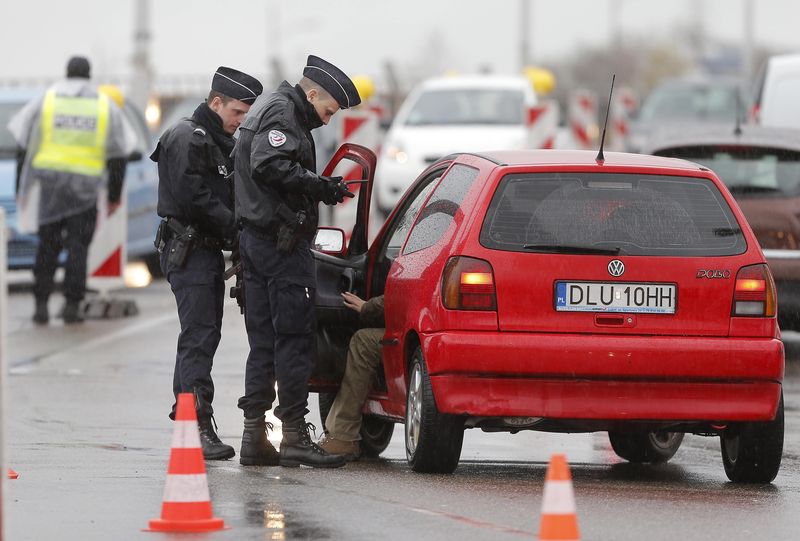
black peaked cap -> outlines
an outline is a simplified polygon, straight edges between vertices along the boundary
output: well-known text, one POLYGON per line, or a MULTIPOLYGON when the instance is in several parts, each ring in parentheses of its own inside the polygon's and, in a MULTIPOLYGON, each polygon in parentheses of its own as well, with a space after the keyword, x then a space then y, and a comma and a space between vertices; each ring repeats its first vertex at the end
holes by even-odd
POLYGON ((66 72, 68 78, 90 78, 90 73, 91 69, 89 60, 85 57, 81 56, 73 56, 68 60, 66 72))
POLYGON ((361 99, 355 86, 349 77, 337 67, 321 58, 313 55, 308 55, 307 64, 302 72, 304 76, 319 84, 323 88, 336 100, 342 109, 346 109, 361 104, 361 99))
POLYGON ((256 99, 262 92, 263 88, 260 82, 252 76, 232 68, 220 66, 216 71, 213 77, 211 89, 234 99, 250 104, 254 103, 256 99))

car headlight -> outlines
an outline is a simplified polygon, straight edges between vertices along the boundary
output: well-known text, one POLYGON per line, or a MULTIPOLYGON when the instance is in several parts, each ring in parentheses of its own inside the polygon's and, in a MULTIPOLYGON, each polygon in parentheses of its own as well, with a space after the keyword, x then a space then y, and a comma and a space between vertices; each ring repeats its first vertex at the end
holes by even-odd
POLYGON ((396 144, 387 145, 386 154, 389 158, 394 160, 398 163, 402 164, 408 162, 408 157, 407 153, 403 150, 401 146, 396 144))

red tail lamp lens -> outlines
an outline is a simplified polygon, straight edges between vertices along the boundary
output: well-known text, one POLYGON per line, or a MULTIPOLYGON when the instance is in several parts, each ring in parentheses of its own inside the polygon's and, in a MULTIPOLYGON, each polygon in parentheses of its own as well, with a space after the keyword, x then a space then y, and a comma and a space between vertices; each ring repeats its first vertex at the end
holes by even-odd
POLYGON ((443 275, 443 303, 446 308, 460 310, 496 310, 496 298, 492 266, 487 261, 468 257, 452 257, 445 267, 443 275))
POLYGON ((771 273, 765 263, 741 268, 736 277, 733 305, 733 315, 749 317, 775 317, 777 302, 774 282, 771 273))

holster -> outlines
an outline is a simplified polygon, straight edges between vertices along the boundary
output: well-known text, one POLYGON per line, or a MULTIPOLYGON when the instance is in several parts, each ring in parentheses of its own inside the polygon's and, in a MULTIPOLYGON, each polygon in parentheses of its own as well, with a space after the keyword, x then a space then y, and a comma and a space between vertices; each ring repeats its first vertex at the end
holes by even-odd
POLYGON ((175 219, 170 217, 162 220, 162 225, 166 225, 173 234, 171 235, 172 241, 169 247, 168 259, 168 263, 178 268, 183 268, 191 252, 198 237, 196 229, 191 225, 185 226, 175 219))
POLYGON ((282 222, 278 228, 276 243, 278 251, 282 253, 288 253, 292 252, 298 241, 302 232, 302 228, 308 218, 306 214, 303 210, 295 212, 285 205, 281 203, 277 209, 277 214, 282 222))

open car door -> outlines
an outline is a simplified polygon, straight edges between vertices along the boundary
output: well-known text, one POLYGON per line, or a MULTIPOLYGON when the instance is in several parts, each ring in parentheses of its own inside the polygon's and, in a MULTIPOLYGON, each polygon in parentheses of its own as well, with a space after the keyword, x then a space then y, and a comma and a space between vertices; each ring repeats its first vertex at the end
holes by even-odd
POLYGON ((370 204, 377 156, 368 148, 355 144, 345 143, 337 151, 323 172, 323 176, 329 176, 347 166, 350 173, 344 179, 353 192, 358 187, 356 200, 348 203, 356 205, 355 223, 351 231, 322 227, 315 238, 313 254, 315 261, 317 281, 316 300, 317 328, 316 332, 317 362, 310 383, 310 390, 316 392, 336 392, 344 372, 349 341, 358 328, 358 316, 354 311, 345 307, 341 295, 345 291, 350 291, 365 299, 369 296, 366 274, 370 204), (322 241, 322 237, 334 238, 335 247, 322 241))

